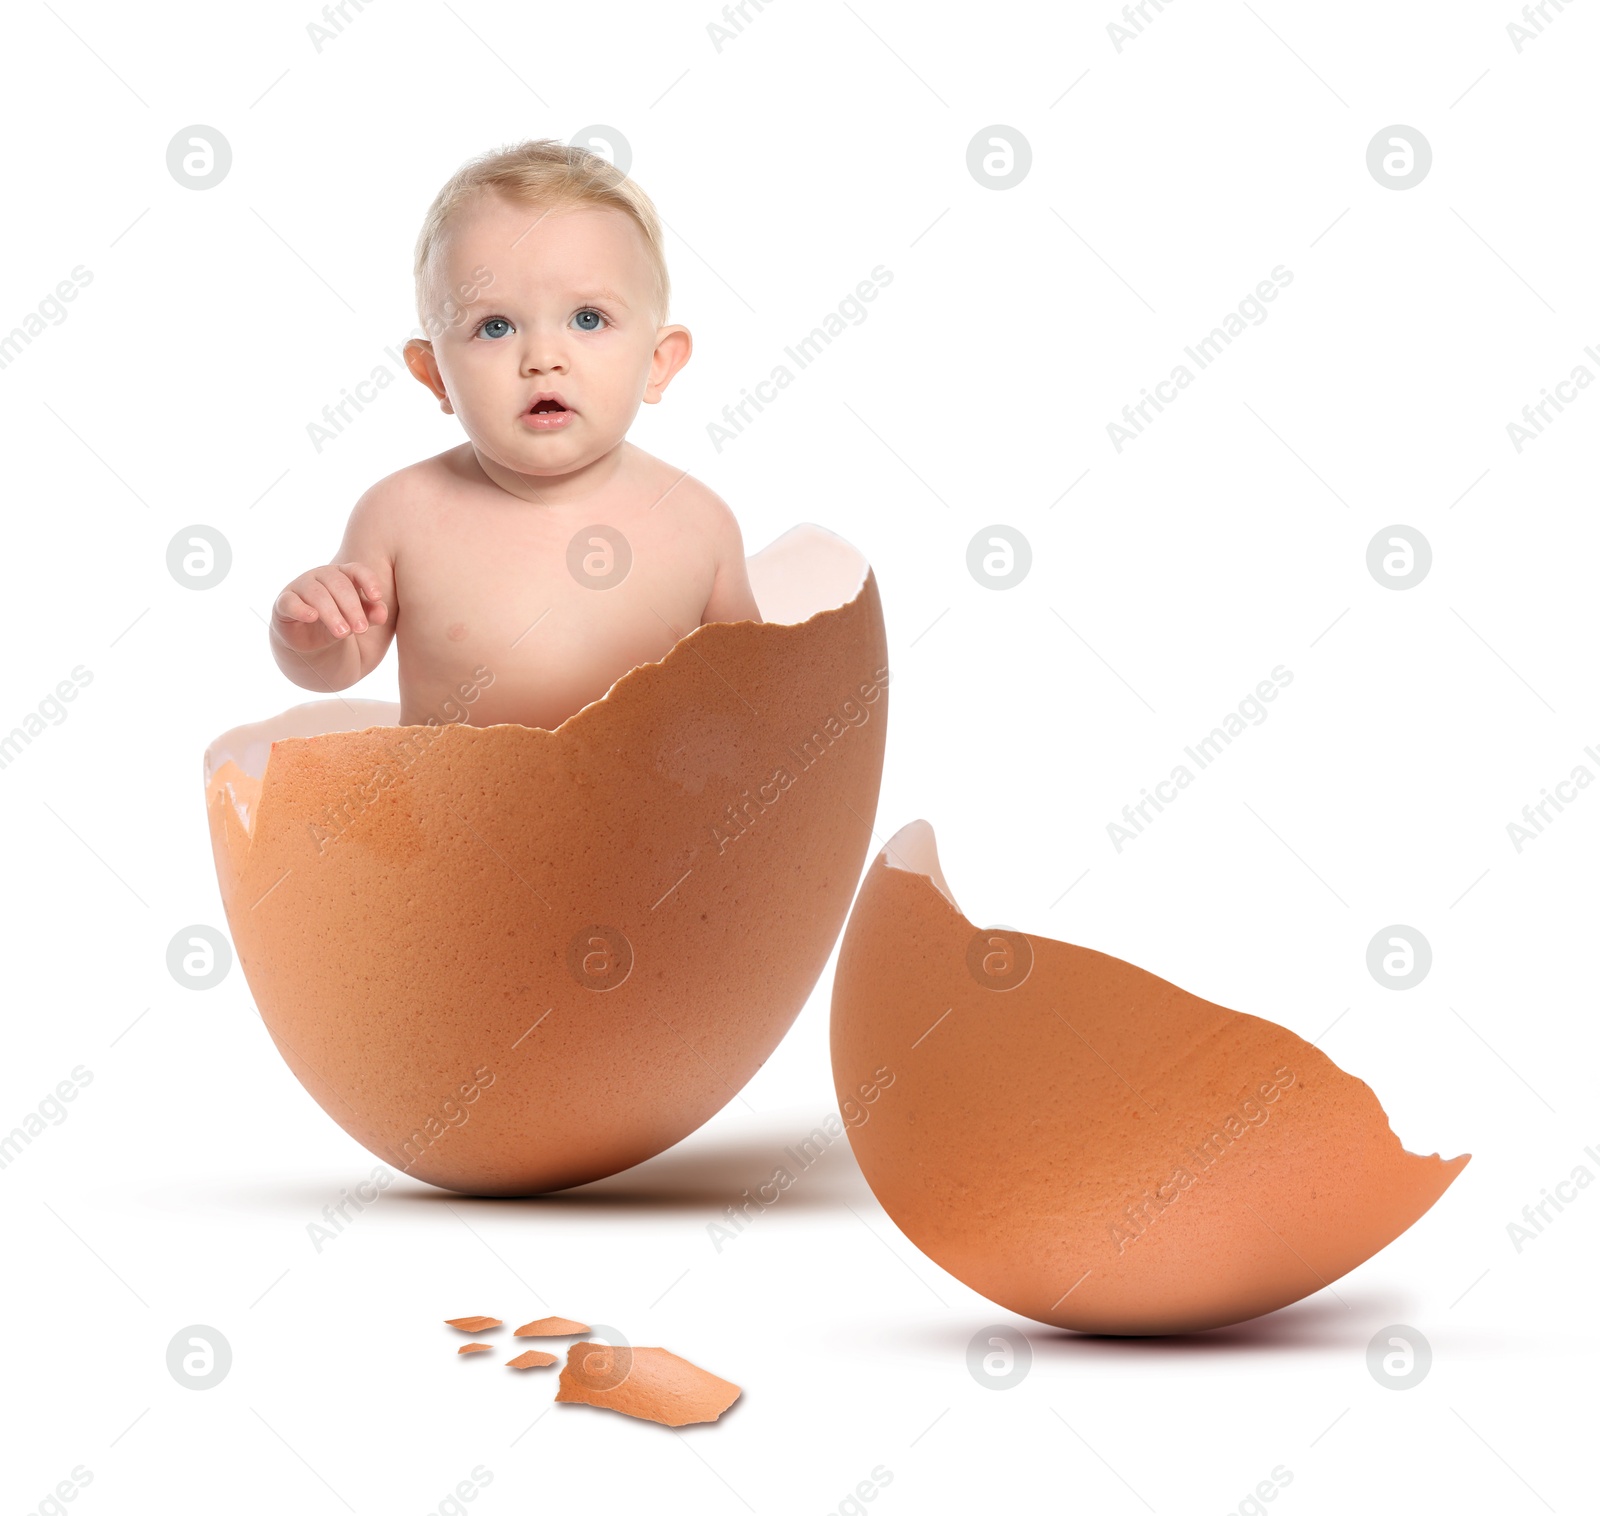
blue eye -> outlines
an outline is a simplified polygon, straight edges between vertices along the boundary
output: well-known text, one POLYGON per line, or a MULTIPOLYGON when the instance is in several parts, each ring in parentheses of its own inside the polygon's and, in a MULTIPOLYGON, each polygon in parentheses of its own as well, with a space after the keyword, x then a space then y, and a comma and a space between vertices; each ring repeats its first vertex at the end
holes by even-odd
POLYGON ((586 308, 577 312, 573 318, 573 322, 581 331, 592 332, 600 329, 601 325, 605 323, 606 319, 601 313, 592 308, 586 308))
POLYGON ((492 339, 498 339, 510 334, 514 330, 510 323, 504 318, 489 318, 481 324, 478 330, 478 335, 492 339))

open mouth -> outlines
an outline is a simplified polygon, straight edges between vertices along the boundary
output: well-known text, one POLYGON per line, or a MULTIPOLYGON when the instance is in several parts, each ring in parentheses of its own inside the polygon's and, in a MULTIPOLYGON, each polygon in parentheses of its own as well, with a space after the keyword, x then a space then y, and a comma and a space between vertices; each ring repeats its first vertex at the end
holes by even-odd
POLYGON ((575 413, 554 393, 545 393, 535 397, 523 414, 522 419, 525 428, 536 431, 552 431, 565 428, 575 413))

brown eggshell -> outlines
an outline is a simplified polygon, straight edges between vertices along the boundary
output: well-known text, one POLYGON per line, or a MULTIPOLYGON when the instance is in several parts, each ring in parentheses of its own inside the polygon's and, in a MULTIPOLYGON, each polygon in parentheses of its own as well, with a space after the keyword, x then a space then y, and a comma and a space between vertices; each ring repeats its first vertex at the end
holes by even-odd
POLYGON ((458 1348, 458 1355, 464 1355, 492 1351, 492 1345, 485 1343, 467 1343, 458 1348))
POLYGON ((513 1335, 520 1337, 585 1335, 591 1330, 589 1326, 557 1315, 531 1321, 515 1329, 513 1335))
POLYGON ((524 1370, 536 1367, 549 1367, 558 1361, 557 1355, 530 1349, 507 1361, 505 1365, 515 1369, 524 1370))
POLYGON ((444 1323, 462 1331, 475 1334, 502 1324, 500 1319, 484 1315, 446 1319, 444 1323))
POLYGON ((764 622, 712 623, 691 630, 658 662, 642 664, 553 731, 510 724, 395 727, 396 705, 340 699, 314 702, 221 736, 206 753, 205 775, 215 863, 234 945, 265 1024, 291 1069, 332 1118, 386 1163, 441 1187, 474 1194, 526 1194, 574 1186, 633 1166, 681 1140, 730 1100, 774 1050, 829 958, 866 856, 884 755, 888 673, 880 594, 866 559, 834 533, 804 525, 748 560, 764 622))
POLYGON ((613 1347, 604 1343, 582 1342, 569 1348, 567 1361, 560 1374, 556 1402, 588 1404, 672 1426, 716 1420, 741 1395, 741 1388, 660 1347, 613 1347))
POLYGON ((974 1290, 1023 1316, 1084 1332, 1136 1335, 1200 1331, 1274 1311, 1338 1279, 1397 1237, 1432 1205, 1469 1160, 1405 1152, 1371 1089, 1283 1026, 1203 1000, 1136 966, 1092 949, 1005 930, 981 931, 959 911, 940 870, 931 827, 919 820, 900 831, 870 865, 839 950, 832 1005, 832 1056, 837 1095, 866 1113, 848 1132, 864 1177, 892 1219, 919 1249, 974 1290))

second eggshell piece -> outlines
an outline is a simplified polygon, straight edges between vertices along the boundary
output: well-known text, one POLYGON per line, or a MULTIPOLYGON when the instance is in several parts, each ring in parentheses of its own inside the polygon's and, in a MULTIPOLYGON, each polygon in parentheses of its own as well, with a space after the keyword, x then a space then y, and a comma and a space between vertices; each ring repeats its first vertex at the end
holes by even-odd
POLYGON ((841 1103, 876 1085, 867 1119, 848 1129, 865 1180, 906 1237, 948 1272, 1001 1306, 1039 1321, 1087 1332, 1136 1335, 1201 1331, 1271 1312, 1331 1283, 1395 1239, 1430 1208, 1469 1160, 1405 1152, 1372 1090, 1284 1026, 1204 1000, 1132 964, 1086 947, 1008 931, 981 931, 960 912, 939 867, 931 827, 919 820, 901 830, 870 865, 840 947, 832 1006, 832 1066, 841 1103))

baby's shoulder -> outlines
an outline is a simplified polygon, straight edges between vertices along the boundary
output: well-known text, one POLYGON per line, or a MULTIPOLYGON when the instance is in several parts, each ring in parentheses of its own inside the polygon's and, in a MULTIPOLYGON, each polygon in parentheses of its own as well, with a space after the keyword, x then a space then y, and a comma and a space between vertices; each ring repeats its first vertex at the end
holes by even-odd
POLYGON ((454 466, 450 451, 406 466, 376 481, 358 499, 352 513, 352 522, 393 539, 402 535, 408 526, 414 526, 424 508, 460 485, 458 470, 454 466))
POLYGON ((737 524, 732 509, 725 500, 707 485, 684 470, 647 455, 642 455, 647 462, 646 493, 654 505, 671 506, 674 516, 691 520, 699 527, 725 533, 730 529, 737 531, 737 524))
POLYGON ((671 519, 686 530, 682 534, 683 542, 710 546, 710 556, 718 563, 744 559, 742 536, 736 516, 727 502, 709 486, 680 469, 671 469, 657 486, 666 492, 660 502, 663 511, 671 506, 671 519))

